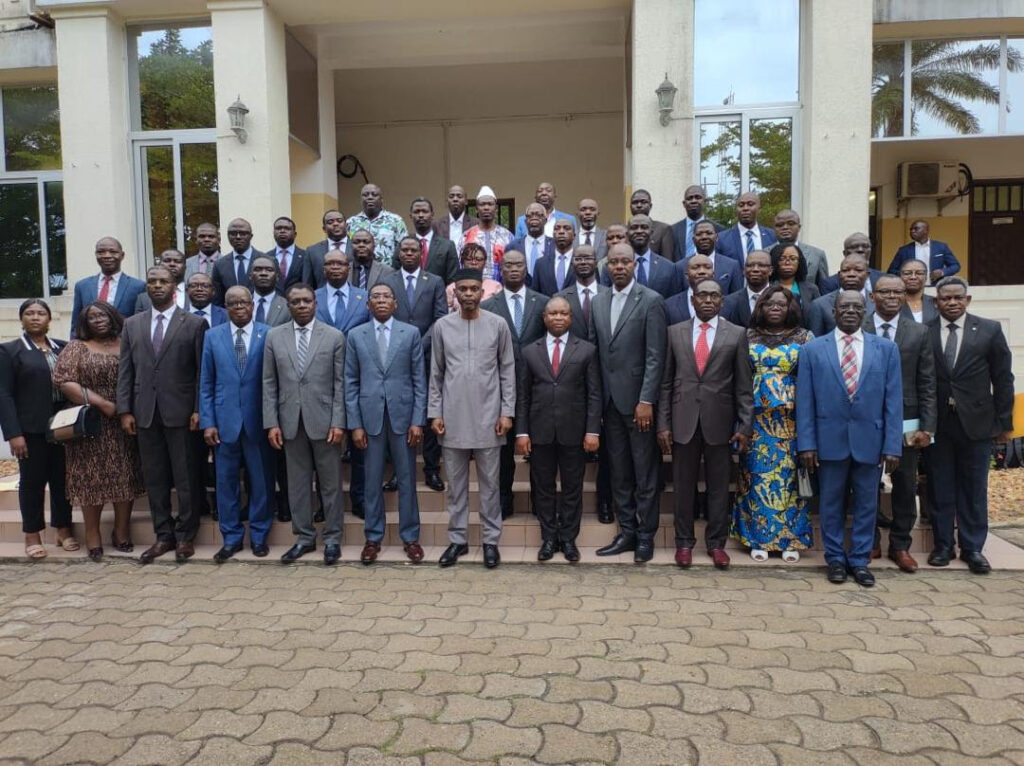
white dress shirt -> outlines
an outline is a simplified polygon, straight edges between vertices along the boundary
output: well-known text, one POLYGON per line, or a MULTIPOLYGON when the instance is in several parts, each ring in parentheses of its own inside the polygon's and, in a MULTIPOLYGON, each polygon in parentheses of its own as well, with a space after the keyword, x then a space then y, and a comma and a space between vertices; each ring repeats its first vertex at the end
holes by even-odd
MULTIPOLYGON (((714 340, 716 334, 718 321, 719 317, 717 315, 706 321, 709 326, 706 335, 709 352, 713 346, 714 340)), ((692 342, 695 351, 697 343, 702 331, 702 322, 694 315, 693 319, 692 342)))
POLYGON ((584 285, 578 281, 575 284, 578 294, 581 308, 584 302, 584 294, 589 292, 589 297, 592 304, 598 293, 598 284, 596 280, 589 285, 584 285))
POLYGON ((240 254, 243 258, 243 268, 248 273, 253 256, 253 249, 251 246, 241 254, 233 250, 230 255, 232 273, 237 274, 238 266, 238 261, 237 259, 240 254))
POLYGON ((231 323, 231 337, 232 347, 235 344, 237 336, 237 331, 241 328, 243 334, 243 341, 247 354, 250 348, 252 336, 254 328, 254 323, 251 319, 248 324, 240 328, 233 323, 231 323))
POLYGON ((763 250, 760 226, 756 224, 748 229, 738 222, 737 226, 740 236, 740 240, 742 260, 745 260, 747 240, 746 234, 747 230, 753 233, 753 250, 763 250))
POLYGON ((554 273, 557 282, 559 258, 565 257, 564 266, 564 276, 563 283, 558 285, 558 291, 562 290, 565 286, 565 282, 569 280, 572 270, 573 249, 570 248, 567 252, 561 253, 556 250, 554 254, 554 273))
POLYGON ((426 246, 428 253, 432 241, 433 233, 429 228, 427 234, 421 236, 419 233, 414 231, 413 234, 421 243, 424 241, 426 242, 426 246))
POLYGON ((611 329, 613 333, 616 328, 623 309, 631 291, 636 282, 634 279, 620 291, 613 285, 612 290, 612 294, 610 318, 611 329))
POLYGON ((464 232, 465 211, 458 219, 453 218, 449 211, 449 239, 456 243, 460 251, 464 232))
POLYGON ((342 252, 347 252, 348 246, 348 236, 344 237, 336 243, 328 237, 326 241, 327 247, 327 252, 331 252, 336 250, 342 252), (337 247, 334 246, 337 244, 337 247))
MULTIPOLYGON (((856 359, 856 370, 858 383, 863 370, 864 341, 862 332, 859 328, 856 332, 851 334, 853 341, 853 347, 856 359)), ((845 345, 844 337, 846 334, 837 327, 834 331, 836 340, 840 370, 842 367, 842 361, 845 345)))
POLYGON ((350 305, 351 301, 349 290, 349 285, 346 281, 341 287, 337 288, 333 287, 329 284, 325 285, 327 292, 327 303, 328 315, 333 319, 335 315, 338 299, 336 294, 339 289, 345 301, 346 311, 350 305))
POLYGON ((756 292, 750 289, 749 285, 745 288, 747 293, 748 304, 752 311, 757 300, 768 286, 767 284, 761 291, 756 292))
POLYGON ((884 331, 882 327, 883 324, 890 324, 890 340, 894 341, 900 317, 899 313, 891 319, 887 320, 884 319, 876 313, 874 313, 873 317, 876 334, 880 337, 883 337, 884 331))
MULTIPOLYGON (((956 343, 957 341, 956 352, 954 363, 958 357, 963 345, 966 322, 966 313, 953 322, 957 326, 956 343)), ((948 326, 950 322, 939 315, 940 329, 941 353, 943 353, 948 339, 949 333, 948 326)))
MULTIPOLYGON (((300 334, 301 326, 293 320, 292 323, 293 327, 294 339, 297 349, 300 334)), ((308 329, 307 338, 307 344, 311 341, 312 331, 316 320, 314 318, 304 327, 308 329)))
POLYGON ((532 276, 536 261, 545 256, 545 237, 543 234, 539 237, 535 238, 528 234, 524 239, 524 247, 528 269, 528 273, 532 276), (536 243, 536 258, 533 257, 534 245, 536 243))
POLYGON ((524 284, 518 291, 513 292, 506 288, 503 289, 503 293, 507 304, 510 316, 514 317, 513 308, 514 303, 512 295, 516 295, 520 296, 520 303, 524 319, 525 321, 525 311, 526 305, 525 301, 526 297, 526 288, 524 284))
POLYGON ((287 263, 288 269, 290 272, 294 260, 295 248, 294 243, 288 247, 283 249, 278 246, 275 250, 275 255, 278 265, 279 272, 281 267, 283 254, 287 252, 287 263))
POLYGON ((157 317, 161 316, 164 318, 163 327, 164 338, 166 338, 171 319, 178 308, 177 305, 173 305, 162 312, 158 311, 154 308, 152 309, 151 326, 150 331, 152 339, 156 331, 157 325, 157 317))
POLYGON ((586 236, 589 231, 591 238, 590 246, 596 246, 597 237, 596 222, 594 228, 587 230, 581 226, 577 236, 577 240, 578 244, 586 244, 586 236))
POLYGON ((930 238, 923 243, 919 242, 915 242, 915 258, 928 264, 929 271, 931 269, 930 262, 930 238))
POLYGON ((204 308, 193 307, 191 310, 192 313, 206 321, 208 327, 212 327, 212 310, 211 305, 208 305, 204 308))
POLYGON ((184 283, 179 283, 175 289, 175 303, 178 308, 185 310, 188 306, 188 301, 184 283))
POLYGON ((382 323, 375 319, 373 320, 374 328, 374 333, 375 341, 380 335, 380 328, 385 327, 384 333, 388 349, 390 346, 390 340, 393 327, 393 317, 390 317, 386 322, 382 323))
POLYGON ((276 293, 271 293, 265 296, 253 292, 254 308, 254 317, 258 311, 261 304, 262 304, 264 311, 264 319, 268 318, 268 314, 276 293))
POLYGON ((109 275, 100 274, 97 279, 97 299, 101 292, 105 280, 108 275, 111 279, 109 285, 107 302, 113 305, 117 294, 117 289, 122 273, 120 270, 114 274, 109 275))

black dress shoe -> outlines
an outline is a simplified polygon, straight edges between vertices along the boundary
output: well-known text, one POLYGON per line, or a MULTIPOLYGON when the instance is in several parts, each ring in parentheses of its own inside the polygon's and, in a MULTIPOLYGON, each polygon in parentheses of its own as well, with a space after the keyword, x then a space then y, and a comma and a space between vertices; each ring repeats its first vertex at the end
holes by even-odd
POLYGON ((612 542, 608 545, 598 549, 596 552, 598 556, 607 556, 616 555, 625 552, 634 551, 636 548, 636 540, 634 537, 625 535, 620 533, 613 538, 612 542))
POLYGON ((847 581, 847 570, 843 563, 839 562, 832 562, 828 564, 827 575, 828 581, 835 584, 841 584, 847 581))
POLYGON ((322 507, 317 509, 314 513, 313 518, 313 523, 323 523, 325 520, 325 515, 322 507))
POLYGON ((954 554, 953 550, 946 548, 935 548, 928 557, 927 562, 930 566, 937 567, 944 567, 949 565, 950 561, 954 558, 954 554))
POLYGON ((291 548, 280 558, 283 563, 291 563, 297 560, 304 555, 310 553, 315 552, 317 546, 313 545, 306 545, 297 543, 291 548))
POLYGON ((341 558, 340 545, 335 544, 325 545, 324 552, 324 563, 329 566, 335 564, 341 558))
POLYGON ((365 519, 365 507, 364 503, 357 503, 353 502, 352 509, 352 514, 357 518, 363 520, 365 519))
POLYGON ((485 567, 491 569, 497 567, 500 562, 500 556, 498 546, 493 544, 483 544, 483 557, 485 567))
POLYGON ((469 550, 468 545, 464 544, 459 544, 451 543, 442 554, 439 560, 440 567, 449 567, 455 564, 460 556, 468 554, 469 550))
POLYGON ((242 544, 237 544, 229 546, 225 545, 218 551, 214 554, 213 559, 216 563, 222 563, 227 561, 236 553, 242 550, 242 544))
POLYGON ((849 571, 856 583, 863 587, 871 587, 875 585, 875 578, 874 576, 867 567, 851 567, 849 571))
POLYGON ((598 521, 603 524, 609 524, 614 522, 614 515, 612 509, 611 504, 606 502, 599 502, 597 508, 597 513, 598 521))
POLYGON ((382 486, 382 491, 387 492, 396 492, 398 489, 398 483, 396 478, 393 475, 390 479, 385 482, 382 486))
POLYGON ((262 544, 251 544, 251 550, 254 556, 260 558, 266 557, 269 553, 269 546, 264 543, 262 544))
POLYGON ((645 563, 653 559, 654 551, 653 539, 645 538, 639 538, 636 543, 634 554, 634 563, 645 563))
POLYGON ((967 563, 970 571, 975 574, 988 574, 991 570, 991 565, 981 552, 973 551, 965 551, 961 550, 960 559, 967 563))
POLYGON ((538 552, 537 557, 538 561, 549 561, 559 549, 560 547, 557 541, 553 540, 544 540, 538 552))
POLYGON ((292 518, 291 514, 290 509, 279 509, 276 514, 276 521, 284 523, 290 522, 292 518))
POLYGON ((440 492, 445 490, 445 485, 438 472, 425 472, 425 485, 432 490, 440 492))
POLYGON ((561 548, 566 560, 572 563, 576 563, 580 561, 580 551, 574 542, 563 542, 561 548))

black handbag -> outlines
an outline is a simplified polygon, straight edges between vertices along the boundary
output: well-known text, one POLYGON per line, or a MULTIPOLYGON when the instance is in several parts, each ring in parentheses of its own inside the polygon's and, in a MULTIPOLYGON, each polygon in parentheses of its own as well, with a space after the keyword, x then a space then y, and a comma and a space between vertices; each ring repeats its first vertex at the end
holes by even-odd
POLYGON ((84 404, 60 410, 51 417, 46 434, 47 441, 54 443, 65 443, 74 442, 85 438, 100 436, 102 421, 102 413, 96 408, 89 404, 88 389, 83 386, 84 404))

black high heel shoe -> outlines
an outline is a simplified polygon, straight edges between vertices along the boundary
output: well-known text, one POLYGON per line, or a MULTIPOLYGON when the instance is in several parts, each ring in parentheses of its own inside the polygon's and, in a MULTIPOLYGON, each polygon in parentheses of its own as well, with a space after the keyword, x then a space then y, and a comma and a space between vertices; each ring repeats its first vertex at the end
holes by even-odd
POLYGON ((111 543, 113 548, 119 552, 128 553, 132 552, 134 549, 134 544, 130 539, 123 541, 118 540, 115 532, 111 532, 111 543))
POLYGON ((89 560, 97 563, 102 561, 104 551, 102 547, 98 547, 94 548, 88 548, 88 556, 89 560))

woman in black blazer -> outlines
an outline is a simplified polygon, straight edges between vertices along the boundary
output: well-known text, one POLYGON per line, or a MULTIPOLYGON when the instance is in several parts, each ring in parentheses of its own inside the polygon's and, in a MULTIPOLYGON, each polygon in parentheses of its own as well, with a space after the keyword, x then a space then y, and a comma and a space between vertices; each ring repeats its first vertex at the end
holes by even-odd
POLYGON ((807 265, 805 257, 798 245, 792 243, 786 244, 780 243, 771 248, 770 255, 772 266, 771 283, 780 285, 790 290, 800 305, 802 326, 808 328, 808 316, 810 305, 820 296, 820 292, 815 284, 807 279, 807 265))
POLYGON ((66 342, 47 338, 52 313, 47 304, 39 299, 28 299, 18 308, 23 330, 22 337, 0 345, 0 428, 20 466, 19 498, 27 556, 32 560, 47 556, 40 537, 45 524, 43 507, 46 485, 50 490, 50 522, 57 530, 57 542, 64 550, 75 551, 81 547, 72 535, 71 507, 65 493, 65 457, 63 445, 48 444, 45 435, 50 417, 67 403, 52 383, 52 371, 59 353, 66 342))

